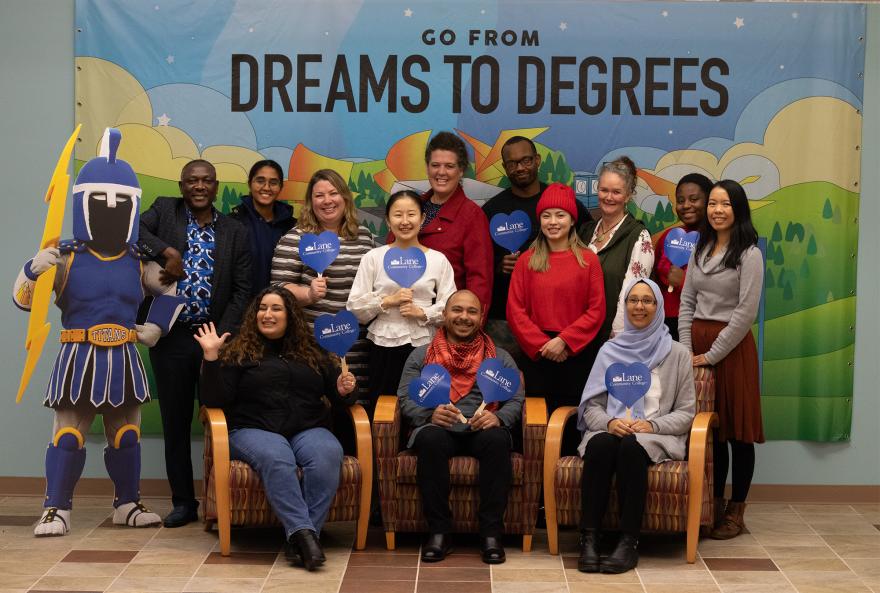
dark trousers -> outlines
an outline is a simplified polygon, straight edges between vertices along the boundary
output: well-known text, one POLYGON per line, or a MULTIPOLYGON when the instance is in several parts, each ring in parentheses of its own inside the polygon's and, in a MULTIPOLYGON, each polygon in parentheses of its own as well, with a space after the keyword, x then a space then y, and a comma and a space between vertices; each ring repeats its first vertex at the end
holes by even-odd
POLYGON ((453 520, 449 505, 450 483, 448 460, 455 456, 473 456, 479 460, 479 532, 481 537, 500 537, 503 532, 503 519, 512 478, 512 469, 510 457, 511 436, 505 428, 497 427, 485 430, 462 432, 453 432, 430 424, 418 432, 413 447, 418 453, 417 480, 423 504, 423 511, 431 533, 449 533, 453 531, 453 520))
POLYGON ((203 354, 199 345, 193 338, 194 332, 188 324, 178 324, 150 350, 150 359, 157 386, 163 430, 166 471, 172 494, 173 506, 186 506, 194 509, 198 507, 193 484, 193 471, 191 459, 191 426, 193 418, 193 404, 197 397, 197 388, 203 354))
POLYGON ((605 432, 594 435, 588 442, 584 456, 584 465, 581 484, 582 489, 581 502, 581 529, 601 529, 602 521, 606 511, 610 494, 612 479, 616 473, 621 532, 638 538, 643 519, 647 490, 647 470, 651 462, 645 450, 637 441, 635 435, 628 435, 622 438, 605 432))
POLYGON ((402 372, 409 354, 415 349, 409 344, 393 347, 378 346, 370 342, 369 384, 370 414, 372 419, 372 409, 380 395, 397 395, 399 385, 402 372))
MULTIPOLYGON (((602 342, 596 339, 580 352, 561 363, 553 362, 540 357, 537 361, 529 360, 523 368, 526 396, 544 398, 547 403, 549 415, 560 406, 578 406, 587 380, 602 342)), ((581 433, 577 430, 576 422, 568 422, 563 432, 562 445, 562 455, 576 455, 575 451, 581 440, 581 433)))

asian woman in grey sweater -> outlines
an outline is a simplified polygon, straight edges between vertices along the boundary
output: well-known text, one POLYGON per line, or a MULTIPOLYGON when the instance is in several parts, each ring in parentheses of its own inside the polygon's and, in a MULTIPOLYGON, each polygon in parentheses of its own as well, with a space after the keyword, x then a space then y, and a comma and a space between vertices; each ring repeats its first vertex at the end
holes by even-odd
POLYGON ((690 260, 681 299, 679 322, 680 342, 694 353, 693 366, 714 365, 716 377, 716 407, 719 423, 714 449, 714 486, 716 521, 711 537, 718 539, 730 539, 740 534, 744 528, 743 513, 754 470, 755 458, 754 444, 764 442, 761 411, 757 351, 751 329, 757 315, 764 276, 763 260, 757 245, 757 233, 751 221, 750 208, 745 191, 738 182, 723 179, 714 185, 708 199, 707 212, 696 248, 690 260), (724 488, 732 459, 732 495, 722 515, 724 488))

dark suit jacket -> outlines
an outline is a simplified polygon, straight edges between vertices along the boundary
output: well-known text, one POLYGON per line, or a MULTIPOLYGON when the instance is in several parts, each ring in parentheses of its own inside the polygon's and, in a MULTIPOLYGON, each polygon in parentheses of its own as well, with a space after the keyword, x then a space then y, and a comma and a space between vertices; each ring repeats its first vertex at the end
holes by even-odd
MULTIPOLYGON (((220 213, 215 224, 215 247, 211 302, 209 311, 210 317, 217 327, 218 334, 228 331, 233 333, 237 330, 250 297, 251 269, 251 257, 246 230, 242 224, 220 213)), ((184 254, 186 247, 186 229, 187 225, 186 206, 182 198, 158 197, 149 209, 140 215, 139 238, 138 245, 146 256, 164 265, 164 258, 161 254, 169 246, 184 254)))

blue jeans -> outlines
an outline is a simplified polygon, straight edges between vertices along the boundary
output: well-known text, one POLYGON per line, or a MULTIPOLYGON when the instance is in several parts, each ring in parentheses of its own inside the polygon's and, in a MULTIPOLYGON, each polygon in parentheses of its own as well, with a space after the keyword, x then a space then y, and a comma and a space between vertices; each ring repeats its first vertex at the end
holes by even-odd
POLYGON ((245 462, 259 474, 270 505, 284 527, 287 538, 300 529, 310 529, 320 533, 338 487, 343 451, 341 446, 333 434, 325 428, 308 429, 293 436, 289 441, 283 435, 254 428, 234 429, 229 435, 230 457, 245 462), (303 469, 302 483, 297 479, 296 470, 297 465, 303 469))

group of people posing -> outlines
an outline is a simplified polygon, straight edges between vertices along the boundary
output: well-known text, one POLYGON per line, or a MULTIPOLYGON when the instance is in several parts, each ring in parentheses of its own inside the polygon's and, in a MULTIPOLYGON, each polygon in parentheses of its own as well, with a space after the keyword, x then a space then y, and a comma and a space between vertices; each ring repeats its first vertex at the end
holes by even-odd
POLYGON ((663 253, 663 235, 656 242, 626 208, 636 191, 636 167, 627 156, 602 165, 598 179, 599 214, 594 220, 567 185, 539 183, 540 156, 532 140, 517 135, 503 144, 502 161, 510 186, 480 207, 466 196, 461 181, 469 162, 464 142, 452 133, 440 132, 431 139, 424 154, 430 190, 423 195, 407 190, 395 192, 385 202, 388 242, 381 247, 359 219, 347 182, 333 170, 320 170, 311 177, 298 221, 289 206, 277 200, 283 184, 283 169, 273 161, 258 161, 249 172, 249 194, 228 218, 212 207, 219 186, 213 166, 202 159, 186 164, 180 177, 181 198, 158 198, 140 218, 140 248, 161 266, 161 282, 175 285, 184 307, 171 328, 150 349, 162 414, 166 463, 174 507, 163 523, 173 528, 198 518, 190 455, 190 428, 197 389, 201 403, 226 410, 232 458, 245 461, 259 473, 270 503, 285 529, 287 559, 311 570, 325 562, 319 535, 338 485, 343 449, 331 428, 333 409, 360 401, 370 410, 379 395, 397 393, 410 447, 418 453, 418 483, 430 536, 421 550, 424 562, 440 561, 452 550, 448 460, 455 455, 474 455, 480 460, 480 532, 483 561, 504 562, 503 521, 511 479, 510 455, 525 396, 545 397, 549 409, 579 405, 577 425, 563 437, 564 452, 584 457, 579 570, 621 573, 635 567, 650 464, 684 458, 687 435, 696 409, 692 367, 712 364, 716 374, 716 408, 720 421, 714 445, 716 516, 712 537, 731 538, 742 532, 744 507, 754 468, 754 443, 763 442, 756 351, 751 332, 761 294, 763 266, 745 192, 737 182, 690 174, 677 183, 675 207, 684 229, 699 231, 699 240, 687 266, 674 266, 663 253), (317 316, 349 309, 361 324, 361 336, 346 356, 345 372, 338 358, 321 349, 312 334, 317 316), (605 372, 616 363, 647 365, 652 379, 636 416, 609 395, 605 372), (523 383, 513 399, 483 407, 476 371, 487 357, 522 372, 523 383), (427 364, 442 364, 451 377, 450 402, 429 410, 410 401, 407 388, 427 364), (492 241, 488 221, 493 215, 523 211, 531 221, 531 234, 521 251, 511 253, 492 241), (425 272, 409 287, 398 286, 382 265, 390 248, 419 248, 425 255, 425 272), (339 256, 320 274, 303 263, 298 248, 304 234, 330 232, 339 237, 339 256), (621 536, 611 555, 599 556, 600 531, 615 474, 621 511, 621 536), (722 499, 732 454, 733 490, 726 508, 722 499))

